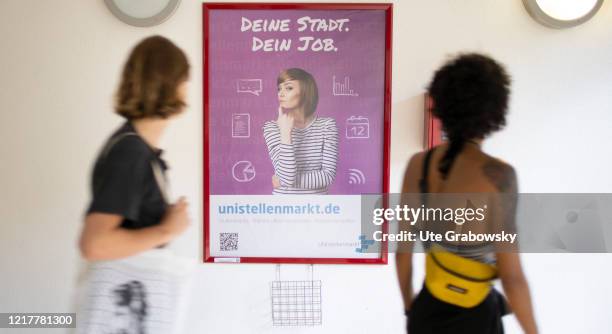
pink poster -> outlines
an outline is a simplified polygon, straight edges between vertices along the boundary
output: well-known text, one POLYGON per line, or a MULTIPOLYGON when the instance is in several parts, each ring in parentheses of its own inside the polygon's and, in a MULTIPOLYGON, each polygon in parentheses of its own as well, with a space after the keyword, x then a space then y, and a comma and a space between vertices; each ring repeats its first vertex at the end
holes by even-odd
MULTIPOLYGON (((213 207, 210 200, 216 196, 232 195, 236 196, 277 195, 287 196, 354 195, 385 192, 388 168, 390 41, 390 5, 299 5, 225 4, 205 6, 205 185, 207 227, 212 213, 223 214, 224 206, 213 207)), ((248 215, 252 211, 236 209, 238 213, 248 215)))

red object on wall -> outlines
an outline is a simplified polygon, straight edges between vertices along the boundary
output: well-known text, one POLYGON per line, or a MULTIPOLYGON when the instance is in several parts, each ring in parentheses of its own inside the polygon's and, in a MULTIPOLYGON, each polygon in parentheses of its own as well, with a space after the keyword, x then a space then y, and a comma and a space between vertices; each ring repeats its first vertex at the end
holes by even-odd
POLYGON ((425 151, 431 148, 441 144, 445 141, 440 120, 433 115, 433 101, 429 95, 425 93, 424 98, 424 139, 423 144, 425 151))
MULTIPOLYGON (((323 11, 328 10, 355 10, 376 9, 385 11, 385 60, 384 69, 385 73, 384 90, 384 138, 382 194, 389 194, 391 127, 391 78, 393 10, 393 4, 389 3, 256 3, 241 2, 237 3, 210 3, 206 2, 202 4, 203 10, 203 76, 205 84, 209 82, 210 65, 209 54, 210 31, 209 20, 210 10, 248 9, 259 10, 273 9, 286 10, 314 9, 323 11)), ((203 171, 204 219, 203 236, 204 262, 218 262, 214 259, 220 259, 219 263, 296 263, 319 264, 388 264, 388 241, 381 242, 380 258, 323 258, 249 257, 231 258, 227 261, 223 261, 224 258, 211 256, 210 247, 210 226, 209 222, 210 210, 209 130, 210 86, 206 84, 203 88, 204 113, 203 118, 203 150, 204 164, 203 171)), ((389 227, 386 221, 382 226, 383 235, 389 233, 389 227)), ((384 207, 388 207, 386 195, 383 199, 384 207)))

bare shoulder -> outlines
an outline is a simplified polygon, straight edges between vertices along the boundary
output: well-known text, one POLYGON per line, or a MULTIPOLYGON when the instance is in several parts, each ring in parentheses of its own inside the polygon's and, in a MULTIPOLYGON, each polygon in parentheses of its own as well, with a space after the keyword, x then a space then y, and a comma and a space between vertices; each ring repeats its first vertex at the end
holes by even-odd
POLYGON ((483 174, 487 180, 489 182, 500 192, 517 192, 517 178, 515 170, 513 166, 497 158, 493 157, 487 155, 485 158, 481 168, 483 174))
POLYGON ((409 159, 408 164, 406 170, 406 174, 410 173, 411 174, 421 175, 421 170, 423 166, 423 164, 424 158, 426 154, 425 150, 420 152, 416 153, 409 159))
POLYGON ((415 153, 409 160, 404 174, 402 190, 403 193, 418 192, 418 189, 415 188, 420 177, 424 158, 426 152, 422 151, 421 152, 415 153))

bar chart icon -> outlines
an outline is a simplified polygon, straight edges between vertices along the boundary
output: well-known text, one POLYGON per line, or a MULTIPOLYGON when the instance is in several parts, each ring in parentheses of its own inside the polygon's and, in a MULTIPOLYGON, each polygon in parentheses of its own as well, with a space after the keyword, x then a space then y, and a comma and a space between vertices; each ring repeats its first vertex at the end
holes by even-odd
POLYGON ((334 75, 332 79, 333 81, 333 95, 336 96, 359 96, 359 94, 355 92, 351 88, 350 83, 350 79, 348 76, 344 77, 344 81, 340 82, 336 81, 336 76, 334 75))

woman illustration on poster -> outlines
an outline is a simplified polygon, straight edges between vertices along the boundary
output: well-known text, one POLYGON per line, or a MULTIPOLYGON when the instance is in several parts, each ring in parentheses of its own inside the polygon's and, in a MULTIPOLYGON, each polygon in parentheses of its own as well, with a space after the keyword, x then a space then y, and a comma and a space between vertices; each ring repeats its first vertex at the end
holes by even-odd
POLYGON ((266 122, 263 127, 263 134, 274 169, 274 175, 272 176, 273 194, 327 194, 328 188, 334 181, 336 174, 336 167, 338 159, 338 132, 335 119, 327 117, 317 117, 316 112, 318 101, 318 91, 316 83, 312 75, 301 68, 291 68, 281 71, 277 79, 279 106, 277 120, 266 122))

